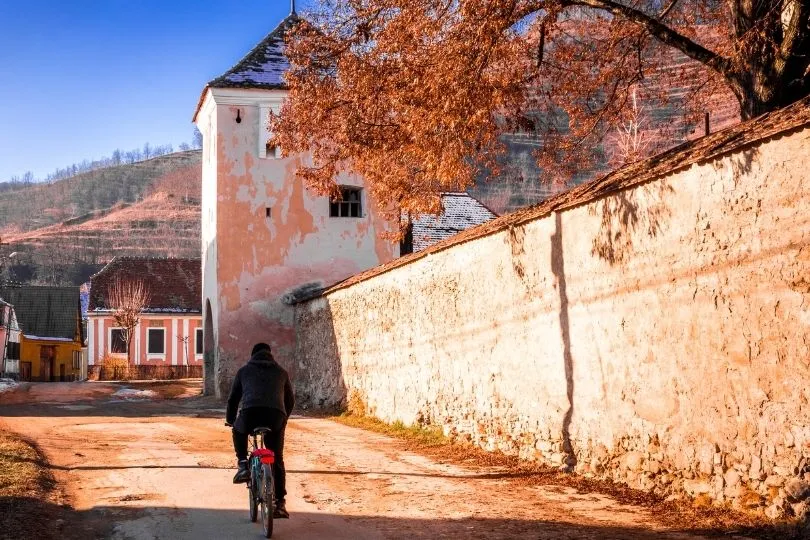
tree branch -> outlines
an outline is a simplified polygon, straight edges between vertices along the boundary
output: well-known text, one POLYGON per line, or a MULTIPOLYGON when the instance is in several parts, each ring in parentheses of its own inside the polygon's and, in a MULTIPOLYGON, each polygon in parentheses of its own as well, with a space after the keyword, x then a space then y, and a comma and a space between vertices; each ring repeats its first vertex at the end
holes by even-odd
POLYGON ((669 4, 659 13, 657 18, 660 20, 664 19, 669 12, 673 9, 679 0, 671 0, 669 4))
POLYGON ((563 0, 562 5, 567 6, 583 6, 605 11, 621 17, 642 27, 661 42, 679 50, 691 58, 708 66, 727 78, 736 79, 738 75, 729 60, 708 49, 675 31, 659 20, 650 16, 639 10, 611 0, 563 0))

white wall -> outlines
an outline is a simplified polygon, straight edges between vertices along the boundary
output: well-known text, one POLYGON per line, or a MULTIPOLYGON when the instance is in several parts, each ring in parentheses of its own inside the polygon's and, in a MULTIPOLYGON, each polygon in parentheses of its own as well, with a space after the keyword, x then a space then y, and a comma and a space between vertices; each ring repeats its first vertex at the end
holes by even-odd
POLYGON ((553 464, 665 494, 698 496, 764 511, 770 516, 807 512, 810 492, 810 250, 810 129, 803 129, 654 180, 439 251, 297 306, 298 398, 312 407, 351 403, 384 420, 442 426, 447 434, 483 447, 553 464))

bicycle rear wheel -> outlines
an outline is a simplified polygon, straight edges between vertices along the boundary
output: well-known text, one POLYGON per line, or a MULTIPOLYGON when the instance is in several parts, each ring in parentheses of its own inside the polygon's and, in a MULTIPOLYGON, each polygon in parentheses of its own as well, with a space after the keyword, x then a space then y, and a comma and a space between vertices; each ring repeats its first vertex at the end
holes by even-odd
POLYGON ((275 510, 274 483, 272 465, 267 464, 263 464, 261 468, 261 480, 259 488, 261 489, 261 507, 262 521, 264 532, 266 538, 271 538, 273 531, 273 515, 275 510))

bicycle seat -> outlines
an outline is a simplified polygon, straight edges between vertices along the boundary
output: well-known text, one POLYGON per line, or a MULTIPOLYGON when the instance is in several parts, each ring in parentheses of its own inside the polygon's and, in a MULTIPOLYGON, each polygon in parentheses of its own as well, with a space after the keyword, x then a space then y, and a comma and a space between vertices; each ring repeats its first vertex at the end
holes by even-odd
POLYGON ((269 428, 263 427, 258 427, 253 430, 253 435, 268 434, 272 432, 273 431, 269 428))

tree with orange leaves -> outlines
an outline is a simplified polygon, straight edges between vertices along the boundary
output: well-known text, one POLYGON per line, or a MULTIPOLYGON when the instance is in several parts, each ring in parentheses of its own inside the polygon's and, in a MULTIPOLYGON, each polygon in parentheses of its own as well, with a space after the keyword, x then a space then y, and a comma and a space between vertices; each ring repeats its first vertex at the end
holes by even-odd
POLYGON ((466 190, 483 171, 498 172, 498 157, 504 150, 500 135, 509 132, 530 132, 542 141, 535 158, 547 179, 566 181, 579 171, 596 166, 595 149, 631 115, 636 91, 644 92, 647 100, 671 101, 669 108, 687 118, 705 109, 707 101, 724 90, 734 95, 744 120, 795 101, 810 93, 810 0, 321 0, 321 7, 289 33, 286 53, 292 65, 287 75, 289 94, 279 116, 273 119, 273 138, 285 153, 310 152, 312 164, 297 171, 309 187, 320 194, 336 194, 336 174, 348 170, 364 176, 372 196, 395 216, 439 211, 439 192, 466 190), (677 66, 659 70, 663 58, 671 58, 673 49, 686 60, 677 66), (676 100, 661 88, 684 88, 676 100), (645 89, 645 81, 661 79, 666 83, 645 89))

